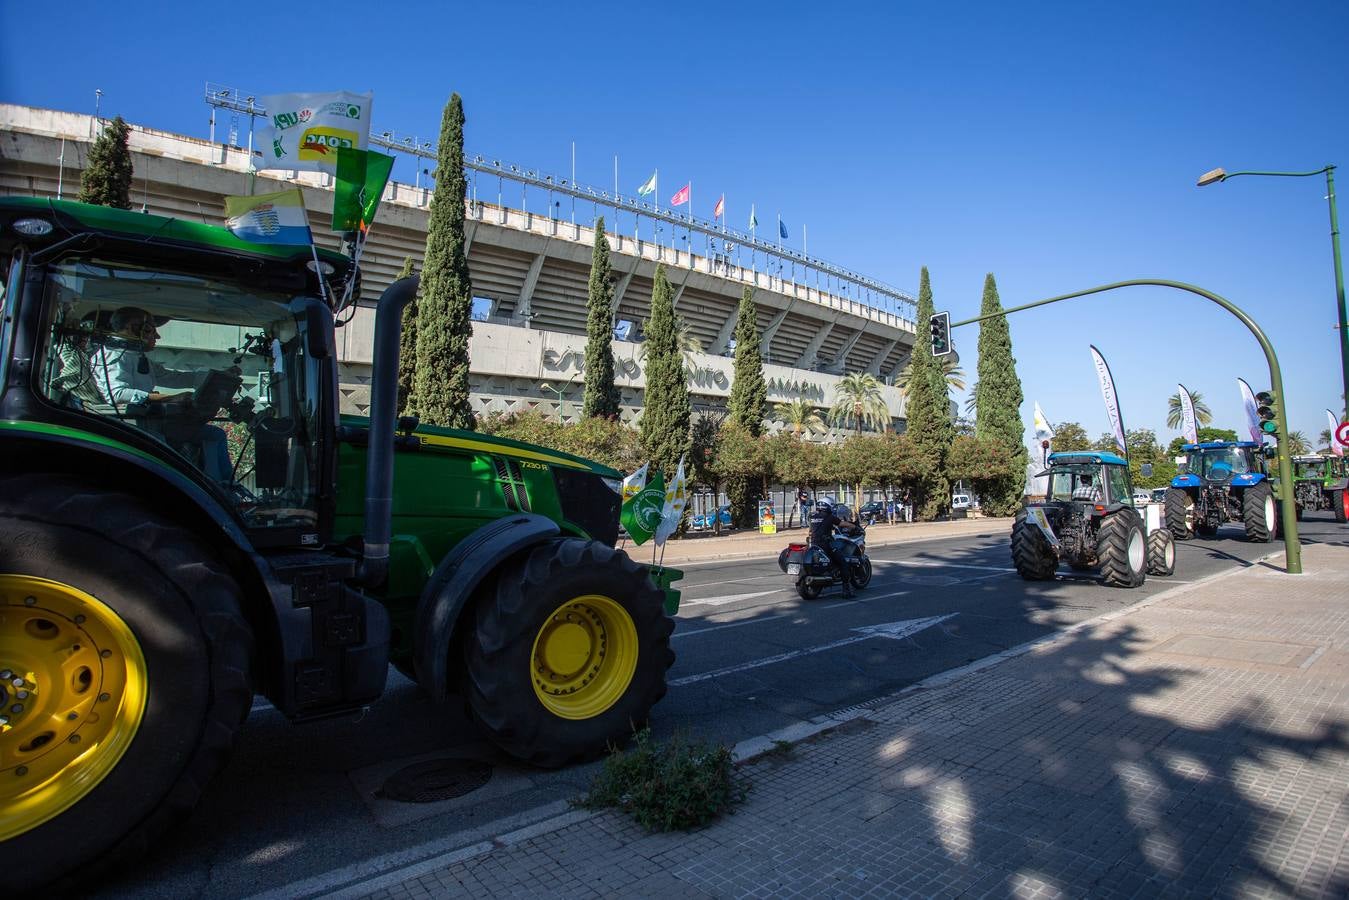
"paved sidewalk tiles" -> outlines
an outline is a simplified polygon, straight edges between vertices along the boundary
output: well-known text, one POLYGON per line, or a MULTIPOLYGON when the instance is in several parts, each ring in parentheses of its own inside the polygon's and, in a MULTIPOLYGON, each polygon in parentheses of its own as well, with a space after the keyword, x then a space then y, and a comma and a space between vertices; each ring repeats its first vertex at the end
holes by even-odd
POLYGON ((1315 544, 1304 547, 1305 576, 1288 576, 1269 563, 1177 590, 1077 629, 989 668, 879 701, 830 732, 742 766, 752 785, 748 801, 733 814, 693 833, 650 835, 618 813, 604 812, 529 840, 463 861, 371 896, 576 897, 1343 897, 1349 894, 1349 549, 1315 544))

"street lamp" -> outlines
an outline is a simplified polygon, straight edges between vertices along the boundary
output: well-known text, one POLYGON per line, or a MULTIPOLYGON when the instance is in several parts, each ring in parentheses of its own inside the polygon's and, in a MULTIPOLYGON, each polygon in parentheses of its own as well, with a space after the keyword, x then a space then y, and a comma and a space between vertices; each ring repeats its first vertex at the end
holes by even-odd
MULTIPOLYGON (((1203 174, 1197 181, 1198 187, 1224 181, 1230 178, 1245 175, 1283 177, 1308 177, 1322 174, 1326 176, 1330 221, 1330 228, 1337 299, 1340 354, 1342 369, 1342 380, 1345 396, 1349 396, 1349 317, 1347 313, 1340 248, 1333 174, 1336 167, 1332 163, 1319 170, 1308 172, 1245 171, 1228 173, 1223 168, 1217 168, 1203 174)), ((1346 417, 1349 418, 1349 405, 1346 405, 1346 417)))
POLYGON ((556 394, 558 403, 557 420, 559 424, 563 423, 564 415, 563 396, 566 388, 570 386, 574 383, 577 376, 574 375, 566 381, 561 383, 560 387, 551 382, 546 381, 539 384, 541 390, 556 394))

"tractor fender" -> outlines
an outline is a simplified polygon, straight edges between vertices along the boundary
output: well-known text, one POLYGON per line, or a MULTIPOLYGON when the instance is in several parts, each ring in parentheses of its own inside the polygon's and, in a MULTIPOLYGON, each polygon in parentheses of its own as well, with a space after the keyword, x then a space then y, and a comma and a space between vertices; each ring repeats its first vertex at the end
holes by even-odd
POLYGON ((557 536, 562 531, 554 520, 535 514, 521 513, 502 518, 483 526, 466 536, 441 560, 422 591, 417 608, 414 641, 414 667, 419 683, 434 701, 444 701, 448 693, 450 651, 460 617, 474 591, 503 561, 518 552, 557 536))
POLYGON ((1184 474, 1176 476, 1172 479, 1171 486, 1175 488, 1196 488, 1200 486, 1201 482, 1198 476, 1193 474, 1184 474))

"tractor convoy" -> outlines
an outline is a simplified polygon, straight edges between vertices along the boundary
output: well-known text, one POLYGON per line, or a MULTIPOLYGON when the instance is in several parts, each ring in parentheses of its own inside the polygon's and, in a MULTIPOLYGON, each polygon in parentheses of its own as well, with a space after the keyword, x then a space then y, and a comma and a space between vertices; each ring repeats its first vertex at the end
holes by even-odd
POLYGON ((1305 511, 1331 511, 1337 523, 1349 522, 1349 468, 1342 457, 1330 456, 1298 456, 1293 459, 1294 477, 1294 492, 1297 516, 1300 520, 1305 511))
POLYGON ((592 757, 630 736, 665 693, 679 571, 640 566, 617 549, 620 473, 565 453, 479 434, 425 426, 396 416, 399 325, 417 279, 394 282, 377 302, 370 418, 339 417, 333 303, 356 273, 343 255, 244 242, 221 227, 63 201, 3 197, 0 201, 0 309, 0 812, 0 841, 5 845, 7 892, 21 896, 48 884, 60 890, 146 850, 190 810, 221 767, 257 691, 295 722, 349 713, 379 698, 391 662, 437 702, 462 697, 482 733, 510 754, 543 767, 592 757))

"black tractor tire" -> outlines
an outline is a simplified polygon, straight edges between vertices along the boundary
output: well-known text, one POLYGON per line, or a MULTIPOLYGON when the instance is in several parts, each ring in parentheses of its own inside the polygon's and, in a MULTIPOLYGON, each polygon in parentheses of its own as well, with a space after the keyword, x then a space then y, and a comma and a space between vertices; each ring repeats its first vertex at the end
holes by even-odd
POLYGON ((1187 490, 1172 487, 1168 489, 1165 498, 1165 515, 1167 526, 1175 540, 1180 541, 1189 540, 1196 535, 1190 518, 1193 514, 1194 500, 1187 490))
POLYGON ((1304 510, 1304 506, 1300 503, 1295 503, 1295 520, 1299 522, 1303 520, 1304 510))
POLYGON ((1174 573, 1176 553, 1174 538, 1168 529, 1159 529, 1148 535, 1147 544, 1147 574, 1157 576, 1169 576, 1174 573))
POLYGON ((1024 580, 1048 580, 1053 578, 1058 565, 1058 560, 1053 548, 1035 525, 1027 521, 1024 508, 1016 513, 1011 535, 1011 552, 1012 560, 1017 571, 1024 580))
POLYGON ((1105 516, 1098 530, 1097 541, 1097 554, 1104 583, 1110 586, 1132 588, 1141 586, 1146 579, 1147 559, 1147 540, 1141 518, 1132 508, 1124 508, 1105 516))
POLYGON ((1247 541, 1265 543, 1275 539, 1278 529, 1278 508, 1268 481, 1263 481, 1245 489, 1242 499, 1242 512, 1247 541))
MULTIPOLYGON (((71 639, 70 653, 96 644, 79 636, 111 624, 120 638, 105 639, 90 676, 96 684, 140 684, 145 704, 138 721, 128 710, 130 690, 84 698, 78 685, 60 689, 52 678, 46 698, 60 697, 52 721, 70 722, 73 735, 47 735, 44 753, 77 742, 85 729, 100 748, 63 764, 66 775, 94 763, 103 747, 125 742, 125 749, 71 804, 5 841, 5 893, 24 897, 45 886, 47 893, 65 894, 129 862, 156 846, 195 807, 206 786, 224 765, 253 700, 249 671, 254 639, 240 608, 241 589, 204 540, 162 516, 153 505, 131 495, 109 491, 65 475, 0 476, 0 611, 0 631, 0 646, 23 655, 25 636, 50 635, 52 641, 71 639), (69 601, 88 611, 68 618, 53 611, 69 601), (76 702, 104 704, 81 709, 76 702)), ((12 763, 25 752, 18 740, 0 758, 12 763)), ((0 739, 15 740, 17 728, 0 739)))
POLYGON ((1331 492, 1331 506, 1335 519, 1336 523, 1344 523, 1349 520, 1349 490, 1339 489, 1331 492))
POLYGON ((594 759, 610 747, 621 746, 647 722, 652 708, 667 693, 666 673, 675 659, 669 643, 674 621, 664 613, 664 593, 652 584, 646 569, 602 542, 560 538, 536 545, 503 562, 492 582, 475 596, 475 628, 465 641, 465 685, 471 714, 487 738, 510 755, 539 767, 554 768, 576 761, 594 759), (546 642, 565 628, 571 636, 559 643, 583 646, 583 653, 547 660, 546 642), (574 668, 555 673, 564 664, 574 668))
POLYGON ((817 583, 813 583, 803 578, 797 581, 796 587, 799 595, 803 600, 812 601, 818 598, 822 591, 822 586, 817 583))
POLYGON ((855 565, 850 562, 849 569, 851 574, 853 587, 858 590, 866 588, 871 581, 873 573, 871 562, 868 557, 862 556, 857 559, 855 565))

